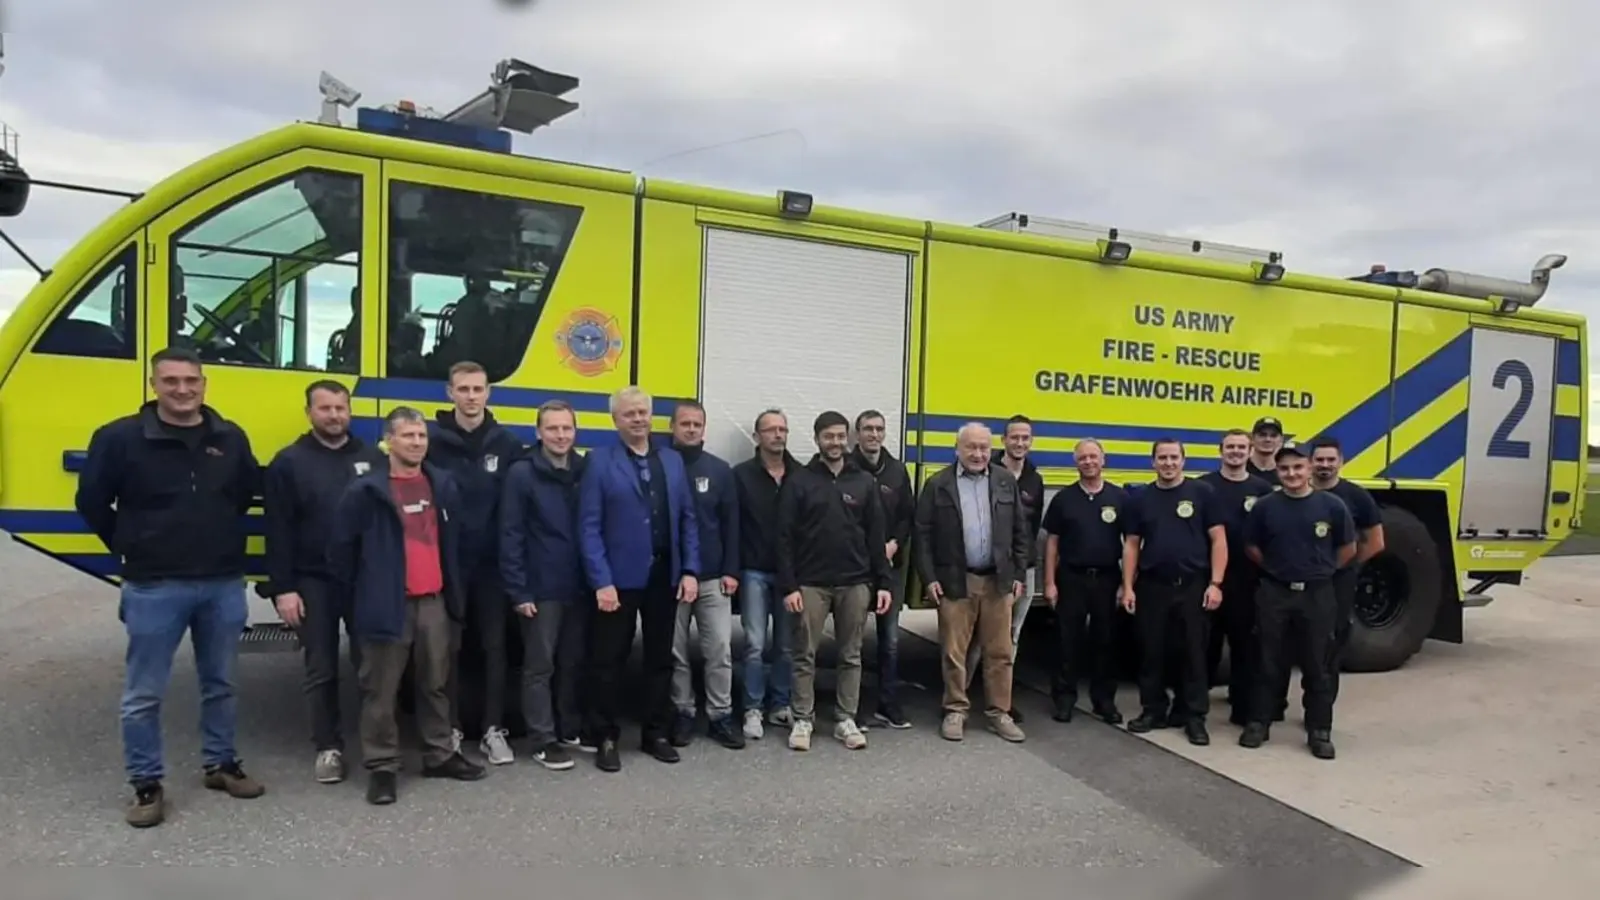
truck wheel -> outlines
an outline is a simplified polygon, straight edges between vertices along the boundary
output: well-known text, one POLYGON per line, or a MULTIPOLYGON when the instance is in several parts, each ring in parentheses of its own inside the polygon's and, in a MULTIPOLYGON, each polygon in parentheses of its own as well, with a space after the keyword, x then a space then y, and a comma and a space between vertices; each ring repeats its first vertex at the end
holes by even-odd
POLYGON ((1411 512, 1396 506, 1382 505, 1381 510, 1385 539, 1385 551, 1362 566, 1354 602, 1354 620, 1342 660, 1342 670, 1352 672, 1379 672, 1396 670, 1420 650, 1432 628, 1444 594, 1439 549, 1423 522, 1411 512))

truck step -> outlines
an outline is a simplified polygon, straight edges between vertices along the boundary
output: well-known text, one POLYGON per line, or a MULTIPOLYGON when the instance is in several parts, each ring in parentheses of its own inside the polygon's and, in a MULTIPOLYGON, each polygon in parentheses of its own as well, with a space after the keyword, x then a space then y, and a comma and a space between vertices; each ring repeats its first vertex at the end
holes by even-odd
POLYGON ((263 622, 249 625, 241 637, 239 653, 260 653, 295 652, 301 649, 300 639, 296 632, 280 622, 263 622))

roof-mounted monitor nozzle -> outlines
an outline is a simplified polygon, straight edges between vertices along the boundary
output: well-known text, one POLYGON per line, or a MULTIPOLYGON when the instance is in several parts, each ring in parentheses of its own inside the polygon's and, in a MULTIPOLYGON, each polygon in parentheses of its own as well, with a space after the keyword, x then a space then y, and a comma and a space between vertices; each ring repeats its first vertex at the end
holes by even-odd
POLYGON ((1563 254, 1546 254, 1539 259, 1533 268, 1530 280, 1524 283, 1502 278, 1442 269, 1429 269, 1418 277, 1416 287, 1424 290, 1477 299, 1499 298, 1518 307, 1530 307, 1536 304, 1547 291, 1552 271, 1563 266, 1568 258, 1563 254))
POLYGON ((323 99, 321 114, 318 121, 322 124, 337 126, 341 124, 339 110, 340 106, 348 108, 361 98, 361 93, 324 70, 320 75, 319 86, 323 99))
POLYGON ((530 134, 538 128, 546 126, 578 109, 579 104, 561 98, 581 84, 576 77, 546 70, 514 58, 508 58, 499 63, 492 74, 490 87, 442 117, 445 121, 482 128, 507 129, 530 134))

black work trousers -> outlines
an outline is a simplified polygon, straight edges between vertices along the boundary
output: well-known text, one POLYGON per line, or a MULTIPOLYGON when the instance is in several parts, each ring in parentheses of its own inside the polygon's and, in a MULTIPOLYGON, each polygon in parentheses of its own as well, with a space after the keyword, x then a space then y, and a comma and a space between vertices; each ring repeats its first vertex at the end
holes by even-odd
MULTIPOLYGON (((303 602, 303 618, 298 633, 303 650, 304 668, 304 691, 308 703, 313 741, 317 750, 344 750, 341 723, 340 692, 340 668, 341 622, 347 635, 353 633, 353 612, 350 598, 328 580, 312 577, 303 577, 298 580, 299 593, 303 602)), ((352 668, 359 673, 361 654, 359 644, 351 639, 349 652, 352 668)))
POLYGON ((1258 632, 1261 652, 1261 667, 1252 719, 1266 724, 1286 691, 1289 649, 1293 647, 1302 673, 1304 719, 1307 730, 1332 729, 1334 697, 1330 672, 1333 664, 1338 606, 1332 580, 1286 583, 1263 575, 1256 595, 1258 632))
POLYGON ((1134 613, 1140 644, 1139 691, 1143 713, 1166 718, 1169 706, 1167 660, 1173 660, 1176 698, 1191 719, 1203 721, 1209 710, 1209 687, 1206 664, 1208 614, 1204 607, 1204 594, 1209 581, 1205 574, 1172 577, 1140 572, 1135 586, 1136 602, 1134 613))
POLYGON ((508 681, 508 639, 513 627, 510 602, 497 573, 490 570, 482 570, 471 574, 467 583, 465 616, 457 658, 452 662, 449 693, 454 727, 462 729, 464 717, 478 727, 466 729, 475 733, 494 727, 504 727, 508 681), (472 692, 464 702, 463 692, 472 692), (464 707, 469 714, 463 717, 464 707))
POLYGON ((1223 604, 1210 615, 1212 624, 1207 656, 1208 685, 1216 682, 1215 675, 1220 666, 1222 650, 1225 642, 1229 653, 1228 701, 1237 719, 1248 715, 1259 667, 1259 642, 1256 635, 1255 594, 1259 578, 1259 569, 1240 553, 1234 557, 1230 549, 1229 563, 1222 586, 1223 604))
POLYGON ((671 683, 674 671, 673 642, 676 623, 676 586, 670 583, 664 559, 652 567, 648 585, 642 589, 618 591, 620 607, 610 612, 597 609, 590 624, 590 678, 587 717, 589 735, 593 740, 619 739, 618 715, 623 678, 638 626, 642 631, 643 657, 642 742, 667 737, 676 710, 671 701, 671 683))
MULTIPOLYGON (((1353 626, 1353 606, 1359 579, 1359 566, 1351 565, 1336 572, 1331 581, 1335 604, 1333 640, 1329 651, 1332 655, 1327 674, 1333 700, 1338 698, 1343 652, 1353 626)), ((1277 718, 1282 718, 1287 710, 1291 676, 1291 668, 1301 651, 1296 647, 1293 638, 1287 642, 1280 655, 1281 667, 1275 681, 1277 718)), ((1307 682, 1302 671, 1302 691, 1307 690, 1307 682)))
POLYGON ((1117 566, 1093 568, 1059 568, 1056 577, 1058 597, 1055 613, 1057 628, 1058 658, 1051 685, 1052 698, 1058 710, 1076 705, 1080 681, 1086 667, 1090 683, 1091 706, 1096 711, 1114 708, 1116 687, 1115 658, 1115 620, 1121 573, 1117 566))

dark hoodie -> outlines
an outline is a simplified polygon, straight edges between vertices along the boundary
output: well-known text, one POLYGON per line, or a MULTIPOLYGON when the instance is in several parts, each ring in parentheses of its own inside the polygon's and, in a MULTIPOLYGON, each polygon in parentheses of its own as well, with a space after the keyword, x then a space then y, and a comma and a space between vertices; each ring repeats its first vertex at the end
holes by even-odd
MULTIPOLYGON (((1042 526, 1045 489, 1042 476, 1030 458, 1025 456, 1021 472, 1017 477, 1018 486, 1024 521, 1028 536, 1028 567, 1038 565, 1039 543, 1038 537, 1042 526)), ((1005 466, 1005 450, 996 450, 991 459, 994 465, 1005 466)))
POLYGON ((720 578, 725 575, 738 576, 740 569, 739 546, 739 500, 732 470, 724 460, 704 450, 703 446, 688 447, 673 444, 683 459, 691 493, 695 500, 700 562, 698 577, 702 582, 720 578))
MULTIPOLYGON (((753 456, 732 468, 738 501, 738 525, 737 536, 739 560, 743 569, 775 574, 778 564, 776 541, 778 532, 778 503, 782 488, 767 472, 758 450, 753 456)), ((783 457, 785 474, 783 484, 787 484, 803 466, 786 451, 783 457)))
POLYGON ((512 606, 530 602, 583 602, 591 591, 584 573, 578 530, 578 485, 586 465, 586 459, 574 450, 568 454, 567 468, 556 468, 536 442, 512 462, 505 475, 506 482, 499 512, 499 570, 512 606))
POLYGON ((387 458, 380 450, 351 435, 339 448, 330 448, 308 432, 280 451, 264 471, 265 553, 268 582, 258 588, 258 593, 269 598, 300 590, 298 580, 305 577, 328 579, 327 550, 335 507, 346 486, 387 458))
POLYGON ((835 476, 818 453, 806 466, 791 472, 779 497, 776 583, 781 596, 797 591, 801 586, 838 587, 865 584, 874 590, 890 590, 891 572, 883 550, 886 540, 883 507, 875 480, 846 453, 840 472, 835 476))
POLYGON ((857 466, 873 476, 877 484, 884 514, 886 539, 897 541, 897 552, 893 563, 898 566, 909 559, 908 545, 912 534, 915 509, 915 500, 908 471, 905 466, 886 449, 880 450, 876 467, 857 446, 851 454, 857 466))
POLYGON ((521 453, 523 445, 513 433, 498 424, 492 412, 485 410, 483 423, 471 432, 465 431, 456 420, 453 409, 439 411, 429 430, 428 461, 451 475, 460 493, 461 569, 465 578, 484 572, 498 573, 497 555, 499 531, 498 507, 508 464, 521 453))

